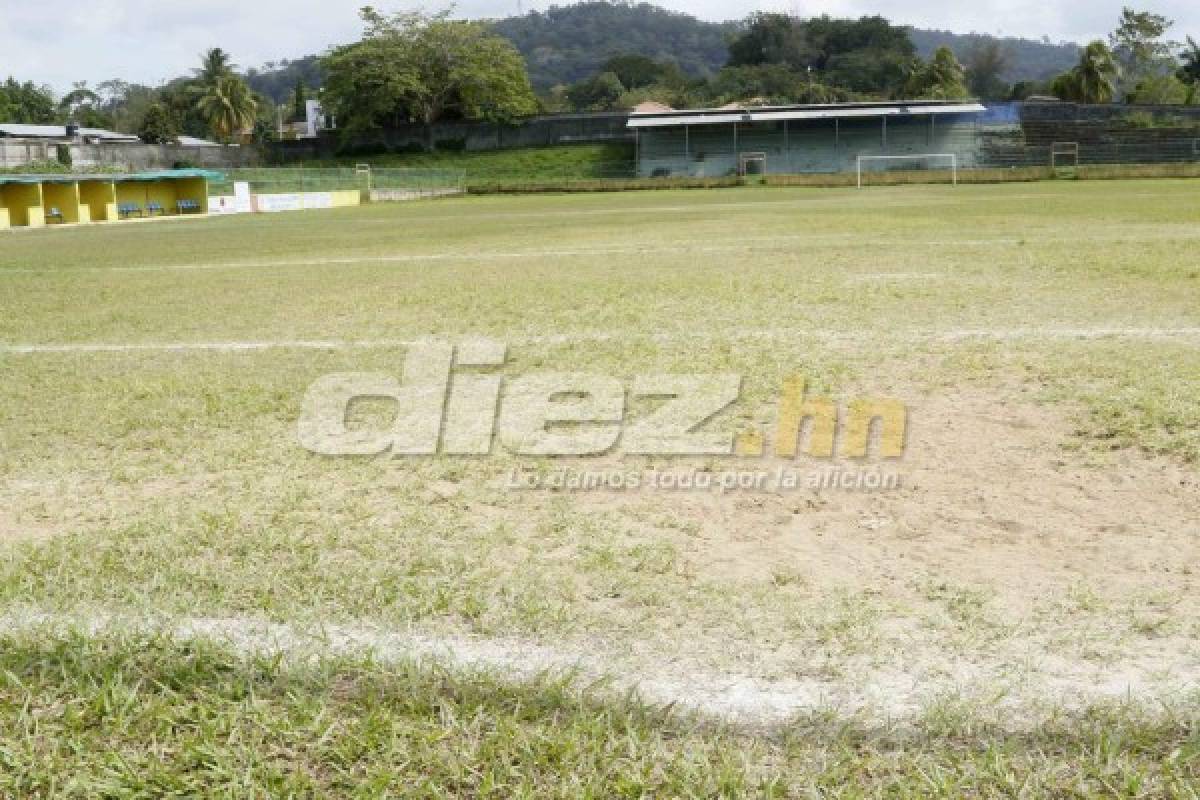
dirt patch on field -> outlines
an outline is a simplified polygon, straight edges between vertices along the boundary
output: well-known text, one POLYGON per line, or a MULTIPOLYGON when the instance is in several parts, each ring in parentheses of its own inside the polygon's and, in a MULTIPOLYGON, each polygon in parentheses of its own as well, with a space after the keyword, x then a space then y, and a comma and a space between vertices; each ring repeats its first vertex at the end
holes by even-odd
MULTIPOLYGON (((1042 597, 1084 583, 1118 594, 1167 591, 1187 598, 1195 593, 1200 550, 1200 479, 1194 469, 1127 450, 1108 454, 1101 460, 1065 448, 1073 431, 1061 412, 1037 405, 1015 392, 1008 397, 982 392, 957 392, 911 402, 908 445, 903 459, 865 464, 896 475, 900 487, 875 491, 829 488, 766 492, 577 492, 574 502, 596 511, 626 510, 636 519, 668 507, 679 528, 690 533, 673 536, 694 572, 722 580, 795 580, 815 588, 845 587, 909 593, 915 584, 936 581, 990 589, 1000 604, 1012 612, 1026 611, 1042 597)), ((802 459, 786 465, 808 475, 829 469, 858 470, 863 464, 802 459)), ((774 460, 741 463, 746 468, 774 467, 781 463, 774 460)))

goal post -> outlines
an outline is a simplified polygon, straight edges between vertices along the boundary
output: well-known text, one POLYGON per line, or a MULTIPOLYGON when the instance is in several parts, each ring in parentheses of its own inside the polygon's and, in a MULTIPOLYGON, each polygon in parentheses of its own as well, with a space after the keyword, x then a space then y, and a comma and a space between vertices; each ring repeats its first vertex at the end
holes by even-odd
POLYGON ((934 153, 930 154, 884 155, 858 155, 856 163, 857 187, 863 189, 863 168, 865 164, 875 161, 891 162, 896 161, 924 161, 928 163, 941 162, 949 165, 953 185, 958 185, 958 162, 957 155, 952 153, 934 153))
POLYGON ((738 159, 738 175, 744 177, 753 174, 762 175, 766 175, 767 155, 765 152, 744 152, 739 154, 738 159), (752 166, 756 166, 756 170, 752 171, 752 166))

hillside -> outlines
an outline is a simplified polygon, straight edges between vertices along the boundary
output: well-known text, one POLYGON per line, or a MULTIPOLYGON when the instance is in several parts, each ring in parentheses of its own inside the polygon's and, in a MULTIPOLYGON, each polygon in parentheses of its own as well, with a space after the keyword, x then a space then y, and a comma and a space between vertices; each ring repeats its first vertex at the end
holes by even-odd
MULTIPOLYGON (((526 58, 535 88, 544 89, 557 84, 569 84, 590 76, 608 57, 620 53, 636 53, 674 62, 688 74, 699 77, 718 71, 727 60, 727 37, 738 28, 738 22, 710 23, 686 14, 668 11, 647 3, 624 5, 594 0, 496 21, 496 30, 514 43, 526 58)), ((1010 67, 1003 76, 1006 81, 1041 80, 1064 71, 1076 61, 1079 48, 1073 44, 1054 44, 1043 41, 909 28, 920 56, 927 57, 939 46, 947 45, 961 58, 982 42, 999 41, 1011 55, 1010 67)))
MULTIPOLYGON (((674 63, 687 74, 699 78, 714 74, 727 62, 727 39, 738 27, 738 22, 713 23, 646 3, 614 3, 590 0, 580 3, 493 21, 496 31, 513 42, 526 59, 532 84, 538 90, 575 83, 593 75, 610 56, 625 53, 635 53, 674 63)), ((1010 55, 1010 66, 1003 76, 1006 81, 1043 80, 1065 70, 1075 62, 1079 48, 1074 44, 951 32, 910 28, 910 35, 921 56, 926 58, 939 46, 948 45, 961 59, 982 42, 999 41, 1010 55)), ((252 87, 283 103, 299 78, 312 87, 319 84, 319 67, 316 56, 306 56, 273 69, 252 70, 248 77, 252 87)))
POLYGON ((647 3, 631 5, 592 1, 495 21, 496 31, 511 40, 526 58, 530 76, 535 88, 545 89, 557 84, 570 84, 591 76, 611 56, 623 53, 637 53, 657 60, 674 62, 687 74, 697 77, 708 75, 723 66, 727 57, 727 35, 735 29, 733 23, 709 23, 686 14, 666 10, 647 3))
POLYGON ((910 35, 922 58, 928 58, 938 47, 947 46, 961 58, 983 43, 998 42, 1010 55, 1010 67, 1000 76, 1009 83, 1026 80, 1045 80, 1061 73, 1073 66, 1079 58, 1079 46, 1074 43, 1055 43, 1010 37, 996 37, 978 33, 960 34, 946 31, 909 28, 910 35))

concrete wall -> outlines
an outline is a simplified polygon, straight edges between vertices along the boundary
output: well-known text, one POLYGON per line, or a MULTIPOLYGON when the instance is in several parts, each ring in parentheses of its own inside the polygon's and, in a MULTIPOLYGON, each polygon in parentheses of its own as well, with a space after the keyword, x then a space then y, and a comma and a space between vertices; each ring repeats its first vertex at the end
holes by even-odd
POLYGON ((145 212, 150 203, 159 203, 163 215, 179 214, 177 200, 191 200, 198 204, 197 210, 183 213, 208 213, 208 195, 207 180, 202 177, 180 177, 171 179, 136 181, 132 180, 118 181, 97 180, 61 182, 57 180, 34 183, 0 183, 0 228, 19 227, 41 227, 46 223, 48 210, 57 209, 61 214, 54 222, 78 224, 121 220, 117 204, 136 204, 145 212))
POLYGON ((83 205, 87 207, 91 221, 98 222, 115 221, 119 219, 115 187, 112 182, 102 181, 87 181, 79 183, 80 200, 83 205))
POLYGON ((239 209, 234 195, 218 195, 207 198, 207 208, 210 213, 224 214, 245 213, 274 213, 309 210, 339 208, 357 206, 363 202, 362 191, 357 189, 316 192, 251 193, 249 207, 239 209))
MULTIPOLYGON (((859 155, 896 155, 946 153, 957 154, 960 167, 978 166, 981 160, 976 121, 970 116, 946 115, 931 122, 929 116, 887 120, 886 128, 881 118, 861 119, 777 122, 742 124, 724 124, 669 128, 647 129, 640 134, 638 176, 719 177, 737 173, 740 154, 765 153, 767 173, 780 174, 853 172, 859 155)), ((883 168, 884 164, 914 168, 924 164, 923 162, 873 162, 870 168, 883 168)))
POLYGON ((81 214, 78 190, 76 183, 46 183, 42 185, 43 199, 43 207, 47 213, 53 208, 62 213, 62 218, 55 218, 54 222, 70 223, 90 222, 90 217, 81 214))
POLYGON ((9 225, 14 226, 42 227, 45 221, 42 203, 42 188, 40 184, 6 184, 0 186, 0 196, 3 204, 8 211, 9 225))
POLYGON ((487 123, 444 122, 428 127, 421 125, 407 125, 363 135, 351 141, 342 140, 336 131, 328 132, 317 139, 273 142, 267 145, 268 158, 277 162, 284 162, 329 157, 339 153, 380 153, 432 147, 439 144, 442 150, 451 147, 472 151, 548 146, 568 143, 631 142, 634 136, 626 127, 629 114, 609 113, 551 115, 530 118, 511 125, 487 123))
MULTIPOLYGON (((178 163, 187 163, 195 167, 219 169, 256 166, 261 163, 261 154, 256 146, 223 147, 185 147, 174 145, 149 145, 136 143, 87 144, 73 143, 69 146, 73 169, 82 170, 93 168, 116 168, 131 172, 172 168, 178 163)), ((51 141, 7 139, 0 138, 0 167, 14 168, 37 162, 57 161, 57 143, 51 141)))

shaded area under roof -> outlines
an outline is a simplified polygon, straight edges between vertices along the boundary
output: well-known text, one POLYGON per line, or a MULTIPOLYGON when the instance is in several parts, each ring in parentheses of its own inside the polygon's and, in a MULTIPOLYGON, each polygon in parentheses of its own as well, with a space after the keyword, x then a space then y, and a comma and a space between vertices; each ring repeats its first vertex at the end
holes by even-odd
POLYGON ((895 117, 952 114, 975 114, 987 112, 986 107, 978 103, 948 103, 936 101, 932 102, 839 104, 763 107, 740 109, 702 109, 668 112, 657 112, 631 115, 627 127, 632 129, 695 125, 763 122, 793 120, 895 117))
POLYGON ((224 180, 224 174, 216 171, 197 169, 184 170, 166 170, 131 173, 81 174, 76 173, 13 175, 0 174, 0 184, 35 184, 40 183, 63 184, 82 182, 142 182, 177 179, 202 178, 212 181, 224 180))

